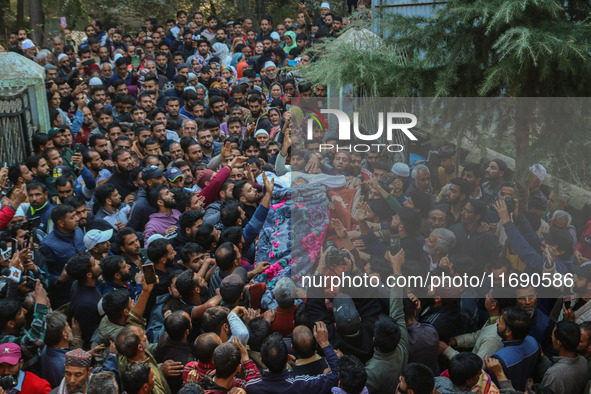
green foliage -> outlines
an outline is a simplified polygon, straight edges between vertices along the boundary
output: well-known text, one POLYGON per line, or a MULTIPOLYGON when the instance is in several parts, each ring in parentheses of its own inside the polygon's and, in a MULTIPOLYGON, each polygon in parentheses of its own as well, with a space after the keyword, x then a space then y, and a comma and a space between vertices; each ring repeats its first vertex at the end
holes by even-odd
MULTIPOLYGON (((304 70, 307 76, 314 81, 325 79, 340 86, 350 83, 365 88, 375 96, 463 97, 591 97, 591 25, 589 21, 590 2, 581 0, 565 2, 554 0, 448 0, 431 19, 398 15, 373 15, 378 31, 383 32, 384 44, 365 52, 339 45, 339 39, 325 45, 319 61, 304 70)), ((523 171, 526 164, 537 161, 547 163, 553 172, 570 181, 589 188, 591 167, 585 164, 591 142, 589 126, 557 130, 544 111, 518 105, 503 114, 510 119, 526 120, 514 122, 514 127, 495 127, 493 132, 482 133, 475 130, 438 130, 439 137, 454 142, 460 139, 477 141, 480 146, 511 137, 515 138, 512 150, 517 161, 518 171, 523 171)))

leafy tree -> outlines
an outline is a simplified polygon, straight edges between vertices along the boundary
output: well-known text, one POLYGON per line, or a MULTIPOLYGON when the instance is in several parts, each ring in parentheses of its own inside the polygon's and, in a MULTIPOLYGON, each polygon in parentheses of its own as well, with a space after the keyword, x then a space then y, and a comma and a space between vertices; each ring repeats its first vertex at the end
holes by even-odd
MULTIPOLYGON (((587 18, 591 7, 588 1, 577 0, 566 2, 554 0, 448 0, 431 18, 409 17, 398 15, 375 15, 377 30, 383 34, 384 44, 367 51, 340 46, 337 39, 324 47, 319 61, 305 70, 307 76, 314 81, 328 80, 337 87, 352 83, 376 96, 389 97, 581 97, 591 96, 591 25, 587 18)), ((536 160, 547 164, 569 178, 588 183, 590 170, 579 168, 589 149, 589 127, 583 127, 579 130, 560 130, 563 145, 557 144, 557 130, 549 127, 553 124, 545 115, 546 108, 519 100, 506 116, 515 119, 514 127, 509 133, 513 135, 518 178, 524 178, 527 163, 536 160)), ((466 130, 455 130, 443 138, 453 141, 466 130)), ((506 137, 500 131, 496 138, 506 137)))

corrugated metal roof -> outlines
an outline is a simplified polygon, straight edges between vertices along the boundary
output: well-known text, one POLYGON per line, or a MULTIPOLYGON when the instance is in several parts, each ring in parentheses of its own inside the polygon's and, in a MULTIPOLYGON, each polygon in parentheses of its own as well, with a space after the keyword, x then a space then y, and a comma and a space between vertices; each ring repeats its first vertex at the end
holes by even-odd
POLYGON ((381 10, 387 13, 394 13, 406 16, 412 16, 429 17, 433 15, 436 8, 444 3, 443 1, 425 0, 409 1, 411 0, 372 0, 372 8, 381 10))

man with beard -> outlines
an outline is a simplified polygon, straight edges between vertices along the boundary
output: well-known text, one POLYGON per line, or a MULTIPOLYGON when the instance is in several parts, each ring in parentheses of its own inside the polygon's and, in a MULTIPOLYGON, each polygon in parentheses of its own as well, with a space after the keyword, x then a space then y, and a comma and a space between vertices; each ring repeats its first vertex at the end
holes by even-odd
POLYGON ((47 132, 48 136, 52 139, 55 149, 57 149, 65 165, 71 166, 72 157, 75 153, 67 146, 67 138, 66 134, 70 132, 64 126, 52 128, 47 132))
POLYGON ((33 175, 33 180, 45 184, 45 180, 50 176, 50 169, 47 162, 45 158, 41 156, 35 155, 27 158, 26 163, 27 166, 31 171, 33 175))
POLYGON ((180 114, 180 105, 178 97, 167 97, 165 108, 166 110, 166 117, 168 121, 175 121, 180 124, 184 125, 184 121, 190 119, 184 115, 180 114))
POLYGON ((155 62, 158 76, 165 77, 168 81, 172 79, 175 75, 174 68, 169 62, 169 58, 167 54, 162 52, 155 52, 155 62))
POLYGON ((477 230, 486 213, 486 203, 481 199, 477 200, 469 200, 464 206, 460 216, 461 222, 450 227, 450 230, 456 235, 456 245, 454 249, 454 253, 467 255, 476 261, 486 264, 499 254, 501 248, 495 235, 489 231, 481 233, 477 230))
POLYGON ((258 204, 261 199, 261 197, 258 192, 251 184, 246 181, 240 181, 235 184, 233 189, 232 194, 233 199, 238 201, 241 203, 247 219, 250 220, 253 216, 258 206, 258 204))
POLYGON ((146 224, 144 233, 144 237, 147 241, 153 234, 159 234, 164 236, 174 232, 177 230, 176 224, 181 216, 181 212, 176 209, 176 204, 175 197, 169 189, 163 185, 159 185, 148 192, 148 200, 157 211, 149 216, 149 220, 146 224))
MULTIPOLYGON (((526 312, 516 307, 511 307, 504 310, 501 316, 497 321, 497 334, 502 338, 504 347, 491 357, 498 359, 501 365, 505 376, 511 381, 514 388, 519 391, 524 391, 528 378, 534 375, 539 361, 541 357, 541 351, 540 346, 534 338, 528 335, 531 323, 529 317, 526 312)), ((485 358, 485 363, 488 359, 489 358, 485 358)))
POLYGON ((108 139, 108 145, 110 145, 110 150, 114 150, 116 145, 117 138, 123 135, 123 130, 121 125, 117 122, 113 122, 106 126, 106 133, 105 135, 108 139))
POLYGON ((185 190, 191 193, 195 191, 199 191, 198 187, 194 183, 194 179, 191 166, 190 167, 189 163, 183 160, 184 157, 172 163, 172 166, 178 168, 182 173, 184 177, 184 182, 183 186, 185 190))
POLYGON ((51 223, 51 213, 54 206, 49 200, 48 195, 48 191, 45 185, 37 181, 33 181, 27 185, 27 192, 30 204, 30 208, 26 210, 25 216, 28 222, 34 219, 40 219, 38 229, 47 234, 51 231, 50 221, 51 223))
POLYGON ((88 210, 86 206, 86 200, 82 197, 75 195, 76 196, 71 196, 66 199, 63 203, 72 206, 75 210, 75 217, 78 222, 79 228, 81 228, 84 233, 86 233, 88 222, 89 224, 88 217, 88 210))
POLYGON ((248 99, 248 106, 250 111, 245 120, 245 124, 252 129, 250 131, 247 127, 247 132, 249 135, 255 131, 261 129, 263 129, 269 133, 272 127, 272 125, 268 119, 267 110, 263 108, 263 98, 257 94, 252 94, 248 99))
POLYGON ((108 127, 114 120, 112 112, 109 108, 104 107, 97 111, 96 119, 97 117, 97 127, 90 132, 89 138, 95 135, 105 137, 108 131, 108 127))
POLYGON ((134 229, 130 227, 126 227, 120 230, 119 230, 116 236, 116 244, 126 262, 130 267, 130 272, 133 278, 139 272, 142 264, 146 261, 146 257, 142 253, 140 242, 134 229))
MULTIPOLYGON (((182 309, 195 319, 201 318, 206 311, 210 308, 219 305, 221 301, 221 296, 215 293, 215 288, 212 296, 207 302, 203 303, 203 300, 207 298, 207 294, 212 292, 207 288, 207 282, 197 273, 191 270, 187 270, 179 275, 176 282, 177 286, 180 285, 177 289, 182 298, 185 303, 182 309)), ((242 268, 237 268, 236 272, 240 271, 246 278, 246 271, 242 268)))
POLYGON ((71 205, 63 204, 55 207, 51 213, 51 219, 54 225, 54 229, 42 240, 39 247, 39 251, 47 260, 47 270, 49 274, 49 292, 51 296, 52 303, 52 307, 56 308, 68 302, 71 283, 70 279, 64 268, 68 260, 78 253, 82 253, 86 250, 83 240, 84 235, 82 230, 79 228, 75 210, 71 205))
POLYGON ((491 199, 494 200, 498 194, 500 186, 508 170, 508 166, 503 160, 499 159, 495 159, 490 161, 485 173, 485 178, 487 181, 482 184, 482 189, 484 193, 488 194, 491 199))
POLYGON ((222 145, 220 142, 214 142, 212 134, 209 129, 197 130, 197 140, 201 148, 203 157, 202 158, 201 163, 207 165, 211 159, 221 153, 222 145))
POLYGON ((150 263, 154 264, 155 272, 159 280, 150 294, 146 307, 144 315, 148 315, 151 313, 157 297, 168 292, 169 278, 172 265, 173 266, 176 253, 169 240, 165 238, 161 238, 151 241, 147 249, 147 255, 150 263))
MULTIPOLYGON (((412 171, 411 175, 412 179, 412 183, 406 191, 406 195, 417 190, 424 193, 431 194, 432 187, 431 182, 431 177, 430 173, 429 168, 424 165, 417 165, 412 171)), ((371 158, 375 157, 368 152, 367 158, 368 164, 370 159, 371 158)), ((379 161, 379 153, 376 162, 374 165, 379 161)))
POLYGON ((100 292, 96 286, 96 282, 101 273, 100 261, 96 259, 89 253, 81 253, 70 258, 65 268, 67 274, 74 281, 71 287, 70 296, 70 312, 79 322, 82 333, 81 337, 83 340, 87 349, 93 333, 100 322, 100 315, 98 309, 98 304, 101 298, 100 292))
POLYGON ((184 137, 181 141, 181 146, 185 154, 185 159, 192 168, 197 164, 202 163, 203 157, 203 152, 200 144, 192 138, 188 137, 184 137))
POLYGON ((112 153, 111 158, 114 164, 114 168, 115 170, 105 184, 113 184, 119 192, 119 193, 124 201, 129 194, 135 191, 136 189, 129 177, 129 172, 134 168, 134 164, 129 151, 122 149, 117 149, 112 153))
MULTIPOLYGON (((212 56, 210 51, 211 49, 211 42, 206 39, 202 38, 202 39, 197 41, 197 47, 198 55, 202 56, 206 61, 210 59, 212 56)), ((215 37, 215 33, 213 33, 214 35, 215 37)))
POLYGON ((155 378, 154 380, 155 373, 151 368, 150 364, 144 361, 135 361, 137 362, 132 362, 127 365, 121 376, 122 389, 129 393, 146 394, 153 393, 155 386, 155 378))
MULTIPOLYGON (((82 125, 79 132, 76 136, 75 139, 77 143, 87 143, 90 134, 94 128, 95 123, 94 119, 93 114, 89 107, 86 106, 80 110, 83 112, 83 118, 82 125)), ((83 101, 86 105, 85 95, 80 95, 79 101, 83 101)))
POLYGON ((178 223, 180 228, 176 236, 170 240, 171 244, 175 250, 181 250, 188 242, 195 242, 195 236, 199 227, 203 224, 204 213, 201 211, 188 210, 180 215, 178 223))
POLYGON ((131 150, 137 154, 139 159, 144 159, 147 155, 145 142, 147 138, 151 137, 152 134, 150 128, 147 126, 140 126, 135 128, 134 135, 135 133, 135 140, 133 143, 131 150))
POLYGON ((96 213, 93 221, 90 226, 92 228, 105 230, 112 229, 117 230, 124 227, 127 223, 127 218, 130 208, 125 204, 123 204, 121 195, 115 185, 108 183, 106 183, 95 190, 95 200, 100 207, 96 213))
POLYGON ((104 163, 100 153, 92 149, 90 149, 83 153, 83 166, 90 171, 94 180, 94 186, 85 181, 81 175, 77 178, 74 187, 75 194, 82 196, 89 201, 92 198, 93 194, 97 187, 105 183, 111 175, 110 171, 104 168, 104 163))
POLYGON ((131 299, 136 300, 140 293, 142 288, 134 282, 130 265, 126 263, 125 257, 114 255, 116 256, 110 256, 103 260, 101 264, 102 277, 105 281, 102 290, 102 296, 112 291, 122 289, 128 292, 131 299))
POLYGON ((59 386, 54 389, 51 393, 54 394, 77 393, 86 393, 89 381, 93 372, 92 363, 92 355, 80 348, 67 352, 65 356, 65 375, 59 386))
POLYGON ((246 100, 247 86, 242 84, 238 84, 240 85, 236 85, 232 86, 231 91, 231 98, 229 104, 231 107, 238 106, 243 107, 241 106, 246 106, 246 100))
POLYGON ((483 192, 481 184, 482 179, 483 175, 481 167, 475 163, 467 163, 461 175, 463 179, 467 180, 473 187, 473 190, 469 197, 472 199, 480 199, 482 198, 489 203, 491 203, 495 200, 490 200, 489 196, 483 192))
POLYGON ((455 245, 456 240, 453 232, 445 228, 435 228, 425 240, 425 243, 423 247, 424 254, 422 255, 428 264, 428 270, 432 272, 438 269, 440 260, 448 255, 455 245))
POLYGON ((14 197, 14 194, 18 191, 26 192, 26 185, 33 181, 33 174, 29 168, 23 163, 18 163, 8 168, 8 179, 14 185, 11 191, 8 195, 8 197, 11 201, 14 197))
POLYGON ((437 206, 438 208, 446 213, 446 227, 450 227, 455 224, 460 223, 461 217, 461 213, 464 208, 464 206, 468 200, 471 193, 471 186, 469 182, 460 177, 451 178, 447 196, 448 202, 437 206))
MULTIPOLYGON (((264 67, 266 75, 263 79, 263 81, 267 87, 268 89, 274 82, 278 82, 278 76, 277 67, 274 61, 270 60, 266 62, 265 61, 264 67)), ((272 59, 274 59, 276 55, 275 56, 274 51, 272 51, 271 54, 272 59)))
POLYGON ((167 128, 168 124, 168 119, 167 121, 165 109, 157 108, 150 114, 150 119, 153 122, 161 122, 165 126, 166 134, 166 138, 171 141, 169 143, 175 142, 179 142, 180 138, 177 132, 167 128))
POLYGON ((219 123, 223 123, 227 119, 226 110, 226 106, 224 100, 219 96, 214 96, 209 98, 210 113, 219 123))
MULTIPOLYGON (((143 169, 141 173, 141 177, 145 184, 145 188, 141 188, 138 192, 138 196, 130 215, 128 226, 138 231, 142 231, 149 219, 150 215, 158 211, 150 204, 147 197, 150 190, 156 186, 164 184, 165 180, 162 169, 155 165, 150 165, 143 169)), ((145 238, 147 241, 148 237, 145 238)))
MULTIPOLYGON (((23 360, 20 345, 11 342, 0 345, 0 377, 5 379, 9 376, 13 376, 13 381, 18 383, 13 390, 6 390, 11 393, 15 390, 20 393, 41 394, 45 394, 51 392, 51 386, 48 381, 39 377, 31 372, 26 372, 22 370, 23 366, 23 360)), ((5 392, 2 388, 3 394, 5 392)), ((24 322, 24 314, 23 319, 24 322)))
POLYGON ((89 148, 95 150, 100 156, 103 161, 107 161, 109 158, 109 154, 108 139, 104 135, 100 135, 91 135, 88 140, 88 144, 89 148))
MULTIPOLYGON (((219 209, 220 220, 226 229, 232 226, 240 226, 242 229, 242 241, 241 246, 242 254, 247 262, 255 262, 256 245, 255 241, 262 229, 268 215, 271 198, 274 187, 274 181, 269 181, 264 172, 263 179, 265 193, 256 209, 251 217, 247 217, 245 205, 238 203, 234 200, 227 200, 221 204, 219 209)), ((224 192, 226 200, 229 192, 224 192)), ((236 183, 236 185, 240 184, 241 182, 236 183)), ((221 198, 222 192, 219 193, 221 198)))
POLYGON ((565 304, 566 310, 563 317, 566 320, 574 321, 578 324, 591 320, 591 263, 585 263, 580 266, 575 265, 572 270, 574 274, 572 292, 576 295, 576 299, 565 304))
POLYGON ((58 67, 57 77, 60 78, 67 78, 72 71, 72 69, 70 65, 70 60, 69 56, 63 53, 57 56, 57 57, 59 68, 58 67))
POLYGON ((175 141, 167 139, 167 133, 165 124, 162 122, 154 122, 151 126, 151 132, 153 137, 158 141, 162 154, 169 152, 170 146, 171 143, 175 141))
POLYGON ((179 106, 184 106, 184 102, 183 95, 184 90, 187 86, 187 77, 183 75, 177 74, 172 79, 173 85, 174 83, 174 88, 167 89, 164 93, 164 95, 170 97, 176 97, 179 101, 179 106))
POLYGON ((181 146, 179 142, 172 142, 169 147, 170 155, 170 159, 173 161, 182 161, 184 157, 184 153, 181 146))

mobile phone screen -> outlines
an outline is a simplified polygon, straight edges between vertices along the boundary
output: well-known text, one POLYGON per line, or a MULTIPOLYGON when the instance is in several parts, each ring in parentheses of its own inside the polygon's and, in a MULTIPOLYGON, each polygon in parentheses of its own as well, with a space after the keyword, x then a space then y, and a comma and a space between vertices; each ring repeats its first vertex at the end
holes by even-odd
POLYGON ((135 68, 137 68, 139 65, 139 63, 137 55, 133 55, 131 56, 132 60, 132 63, 135 68))
POLYGON ((146 264, 142 265, 142 268, 146 281, 147 284, 152 284, 156 283, 156 278, 155 269, 153 264, 149 263, 150 264, 146 264))

